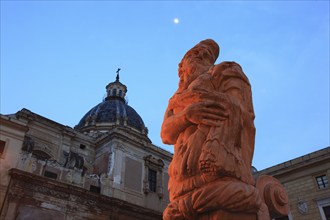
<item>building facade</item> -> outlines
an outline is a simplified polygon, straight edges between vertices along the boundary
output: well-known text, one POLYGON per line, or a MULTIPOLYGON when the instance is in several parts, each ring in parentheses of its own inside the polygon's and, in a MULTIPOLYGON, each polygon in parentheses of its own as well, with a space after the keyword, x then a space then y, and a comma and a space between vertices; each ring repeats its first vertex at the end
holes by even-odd
POLYGON ((162 212, 169 202, 167 187, 168 178, 167 169, 172 157, 172 154, 154 145, 148 137, 148 131, 140 115, 126 102, 125 97, 127 90, 126 86, 119 81, 119 74, 116 80, 106 86, 107 95, 105 99, 85 114, 77 125, 73 128, 58 123, 25 109, 11 115, 1 115, 0 140, 0 195, 1 219, 128 219, 162 219, 162 212))
POLYGON ((329 147, 277 165, 260 171, 255 173, 256 176, 261 175, 270 175, 278 179, 282 183, 286 190, 289 198, 290 206, 290 212, 289 216, 282 218, 277 218, 280 220, 330 220, 330 188, 329 184, 330 174, 330 147, 329 147))

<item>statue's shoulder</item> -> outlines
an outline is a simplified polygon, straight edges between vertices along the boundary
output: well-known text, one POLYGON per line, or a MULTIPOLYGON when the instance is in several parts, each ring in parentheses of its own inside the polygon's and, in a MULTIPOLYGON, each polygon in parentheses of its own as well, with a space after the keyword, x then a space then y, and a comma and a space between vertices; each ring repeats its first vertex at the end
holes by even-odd
POLYGON ((235 62, 225 61, 215 65, 212 69, 211 74, 215 80, 215 81, 219 80, 221 81, 224 79, 238 78, 244 81, 249 85, 250 85, 249 81, 247 77, 244 73, 243 70, 239 64, 235 62))
POLYGON ((213 66, 212 73, 214 74, 218 74, 222 72, 227 69, 235 69, 241 71, 242 71, 242 69, 240 65, 238 63, 229 61, 224 61, 220 63, 213 66))

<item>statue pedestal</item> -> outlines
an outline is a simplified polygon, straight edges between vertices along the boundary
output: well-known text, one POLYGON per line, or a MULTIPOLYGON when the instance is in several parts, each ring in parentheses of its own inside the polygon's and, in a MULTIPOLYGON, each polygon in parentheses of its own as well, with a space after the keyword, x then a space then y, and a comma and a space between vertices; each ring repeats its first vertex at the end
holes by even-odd
POLYGON ((199 220, 257 220, 257 218, 256 214, 237 213, 233 213, 220 210, 216 210, 218 211, 209 212, 199 216, 198 219, 199 220))

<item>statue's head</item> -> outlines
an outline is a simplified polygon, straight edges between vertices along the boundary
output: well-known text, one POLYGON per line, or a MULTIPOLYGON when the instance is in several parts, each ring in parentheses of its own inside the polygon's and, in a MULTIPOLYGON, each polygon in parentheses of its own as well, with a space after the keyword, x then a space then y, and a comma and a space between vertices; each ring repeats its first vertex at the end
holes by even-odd
POLYGON ((182 89, 186 88, 190 83, 193 80, 199 75, 203 73, 209 69, 215 62, 218 57, 220 49, 218 45, 215 41, 211 39, 207 39, 200 42, 188 51, 183 58, 179 64, 179 74, 180 80, 179 87, 182 89))
POLYGON ((200 42, 188 51, 185 55, 181 61, 181 63, 185 61, 187 61, 193 64, 194 63, 202 63, 207 65, 208 64, 214 64, 219 55, 219 53, 220 49, 218 45, 214 40, 210 39, 207 39, 200 42))
POLYGON ((220 49, 219 45, 213 40, 211 39, 208 39, 204 40, 199 43, 193 48, 191 49, 198 48, 202 51, 204 51, 204 53, 202 53, 204 59, 209 60, 210 63, 214 64, 217 59, 219 55, 220 49))

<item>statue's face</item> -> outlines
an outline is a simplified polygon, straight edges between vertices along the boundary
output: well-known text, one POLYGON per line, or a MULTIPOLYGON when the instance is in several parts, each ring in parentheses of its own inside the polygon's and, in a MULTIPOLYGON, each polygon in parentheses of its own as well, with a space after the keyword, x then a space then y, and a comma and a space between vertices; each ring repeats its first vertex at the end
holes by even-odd
POLYGON ((186 60, 182 60, 182 61, 179 65, 179 75, 180 79, 179 84, 179 90, 181 91, 187 88, 192 81, 199 75, 199 71, 196 71, 196 67, 198 67, 194 64, 193 64, 186 60))
POLYGON ((204 72, 208 70, 211 65, 213 65, 213 57, 211 52, 208 48, 203 45, 197 45, 187 52, 183 59, 182 60, 179 64, 179 75, 180 79, 179 86, 179 90, 181 90, 186 89, 191 82, 195 79, 197 78, 197 76, 204 72))

